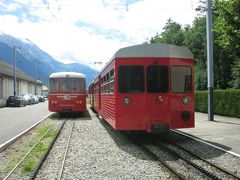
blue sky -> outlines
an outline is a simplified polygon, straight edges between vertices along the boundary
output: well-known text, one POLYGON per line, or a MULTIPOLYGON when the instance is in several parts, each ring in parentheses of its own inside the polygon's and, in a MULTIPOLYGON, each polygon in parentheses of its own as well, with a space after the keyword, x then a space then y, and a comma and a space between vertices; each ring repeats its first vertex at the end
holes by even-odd
MULTIPOLYGON (((169 18, 181 24, 191 24, 196 15, 195 10, 198 0, 106 0, 16 0, 0 0, 0 31, 4 33, 12 35, 19 38, 28 38, 42 49, 58 60, 65 63, 76 62, 92 66, 93 62, 101 61, 103 65, 108 61, 119 48, 142 43, 147 39, 161 32, 166 22, 169 18)), ((100 66, 95 68, 101 68, 100 66)))

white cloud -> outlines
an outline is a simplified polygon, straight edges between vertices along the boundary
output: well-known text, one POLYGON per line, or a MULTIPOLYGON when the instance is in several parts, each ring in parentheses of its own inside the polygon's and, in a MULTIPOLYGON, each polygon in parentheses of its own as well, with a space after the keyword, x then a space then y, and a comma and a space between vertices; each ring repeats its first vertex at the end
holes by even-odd
POLYGON ((104 65, 119 48, 130 45, 142 43, 148 38, 153 36, 160 32, 169 18, 181 24, 191 24, 195 15, 194 9, 196 0, 144 0, 133 3, 126 6, 121 0, 107 1, 103 4, 101 0, 93 0, 89 1, 77 0, 45 0, 45 5, 42 0, 14 0, 15 4, 10 2, 9 6, 4 5, 5 11, 1 11, 1 7, 3 7, 3 3, 0 3, 0 26, 3 32, 19 37, 28 38, 44 50, 57 59, 65 63, 76 61, 88 65, 95 61, 102 61, 104 65), (13 10, 21 11, 21 17, 16 17, 20 15, 13 10), (12 12, 10 14, 5 12, 12 12))

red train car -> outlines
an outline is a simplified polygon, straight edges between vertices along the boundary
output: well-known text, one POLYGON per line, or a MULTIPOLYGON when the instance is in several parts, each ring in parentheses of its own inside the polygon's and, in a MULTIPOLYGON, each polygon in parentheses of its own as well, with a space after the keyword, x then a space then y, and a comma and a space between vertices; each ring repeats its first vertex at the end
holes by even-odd
POLYGON ((194 127, 194 65, 193 54, 187 49, 173 45, 161 44, 141 44, 120 49, 115 53, 113 57, 90 86, 94 86, 94 91, 90 92, 94 98, 92 105, 101 116, 116 130, 142 130, 155 133, 160 133, 167 130, 177 128, 187 128, 194 127))
POLYGON ((57 72, 59 73, 54 73, 49 76, 49 88, 48 101, 48 105, 49 111, 56 112, 85 112, 86 110, 86 80, 85 76, 81 73, 71 72, 57 72))
POLYGON ((93 82, 89 85, 88 90, 88 96, 90 105, 93 106, 94 104, 94 92, 93 94, 94 90, 94 83, 93 82))

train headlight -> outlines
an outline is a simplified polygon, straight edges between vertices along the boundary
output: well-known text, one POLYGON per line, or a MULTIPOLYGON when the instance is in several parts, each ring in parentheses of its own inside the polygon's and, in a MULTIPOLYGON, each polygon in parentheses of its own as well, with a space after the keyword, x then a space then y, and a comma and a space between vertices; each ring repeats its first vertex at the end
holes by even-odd
POLYGON ((82 104, 82 103, 81 99, 80 101, 77 101, 77 104, 82 104))
POLYGON ((123 101, 125 105, 126 103, 126 105, 129 104, 130 104, 130 98, 129 97, 125 97, 123 101))
POLYGON ((182 101, 183 101, 183 104, 189 104, 191 100, 189 97, 185 96, 182 101))
POLYGON ((57 101, 51 101, 52 104, 57 104, 57 101))
POLYGON ((183 120, 186 121, 188 121, 189 120, 191 115, 190 116, 190 112, 186 111, 183 111, 181 115, 183 120))

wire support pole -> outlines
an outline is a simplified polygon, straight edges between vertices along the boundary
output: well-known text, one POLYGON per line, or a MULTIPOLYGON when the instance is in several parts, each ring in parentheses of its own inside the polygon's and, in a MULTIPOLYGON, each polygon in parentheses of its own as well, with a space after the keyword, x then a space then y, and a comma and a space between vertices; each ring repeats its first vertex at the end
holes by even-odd
POLYGON ((214 115, 213 98, 213 89, 214 85, 213 70, 213 47, 212 30, 212 5, 211 0, 207 0, 207 14, 206 18, 207 34, 207 63, 208 81, 208 119, 209 121, 213 121, 214 119, 214 115))
POLYGON ((13 47, 13 79, 14 77, 13 82, 14 82, 13 87, 13 94, 15 97, 17 93, 16 92, 16 50, 17 48, 20 49, 22 48, 15 45, 13 47))

